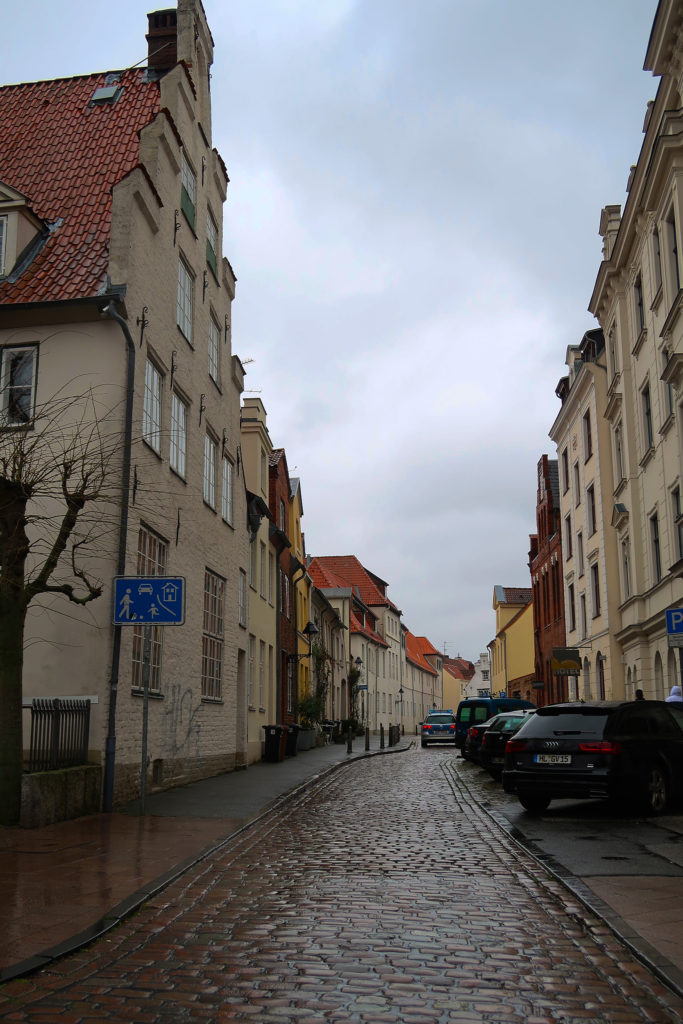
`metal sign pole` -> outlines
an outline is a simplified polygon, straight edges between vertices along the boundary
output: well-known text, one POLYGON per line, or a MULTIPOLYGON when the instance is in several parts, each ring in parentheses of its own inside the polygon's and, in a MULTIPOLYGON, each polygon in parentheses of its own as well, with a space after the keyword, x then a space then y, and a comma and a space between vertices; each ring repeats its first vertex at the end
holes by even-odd
POLYGON ((144 632, 143 667, 143 708, 142 731, 141 776, 140 805, 140 813, 144 816, 146 812, 147 766, 148 711, 148 706, 151 648, 151 626, 146 624, 144 632))

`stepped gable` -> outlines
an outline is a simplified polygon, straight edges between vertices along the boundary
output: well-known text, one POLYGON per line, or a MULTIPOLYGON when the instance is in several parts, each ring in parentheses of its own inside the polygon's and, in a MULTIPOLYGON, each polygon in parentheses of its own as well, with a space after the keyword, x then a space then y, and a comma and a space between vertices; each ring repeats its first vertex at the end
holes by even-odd
POLYGON ((160 107, 159 82, 149 79, 145 68, 1 87, 0 92, 0 181, 24 195, 33 213, 45 223, 47 238, 27 268, 13 282, 12 275, 0 282, 0 304, 71 300, 97 295, 106 290, 113 187, 139 164, 139 132, 158 114, 160 107), (114 103, 91 104, 95 90, 112 84, 111 76, 116 74, 122 92, 114 103))

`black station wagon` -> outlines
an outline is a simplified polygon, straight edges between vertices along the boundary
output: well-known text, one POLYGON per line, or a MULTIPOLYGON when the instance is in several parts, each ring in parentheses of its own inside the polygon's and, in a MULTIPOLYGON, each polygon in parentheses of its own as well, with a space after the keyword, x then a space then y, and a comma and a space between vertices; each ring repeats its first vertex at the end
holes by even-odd
POLYGON ((539 708, 506 744, 503 783, 506 793, 516 793, 521 804, 530 812, 544 811, 554 798, 609 798, 626 803, 645 814, 661 814, 673 799, 683 797, 683 704, 642 701, 555 704, 539 708))

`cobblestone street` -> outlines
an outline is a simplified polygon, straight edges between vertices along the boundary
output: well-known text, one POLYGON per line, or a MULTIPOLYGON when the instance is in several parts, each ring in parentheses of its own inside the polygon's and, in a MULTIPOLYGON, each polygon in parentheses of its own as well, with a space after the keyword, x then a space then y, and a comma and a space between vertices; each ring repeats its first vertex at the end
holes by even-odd
POLYGON ((312 1021, 418 1024, 558 1024, 673 1024, 683 1018, 683 1002, 651 975, 608 930, 461 794, 451 769, 453 751, 416 751, 348 764, 195 867, 105 939, 39 973, 0 988, 0 1019, 47 1024, 140 1024, 211 1021, 300 1022, 312 1021))

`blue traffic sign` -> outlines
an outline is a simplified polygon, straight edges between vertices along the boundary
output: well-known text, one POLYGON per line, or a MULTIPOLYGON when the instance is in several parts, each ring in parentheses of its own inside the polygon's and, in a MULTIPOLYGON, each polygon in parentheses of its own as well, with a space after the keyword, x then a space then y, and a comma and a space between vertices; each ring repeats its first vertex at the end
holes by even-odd
POLYGON ((183 577, 172 577, 127 576, 114 578, 114 625, 178 625, 184 623, 184 587, 185 581, 183 577))
POLYGON ((670 608, 666 610, 666 618, 668 641, 669 647, 683 647, 683 608, 670 608))

